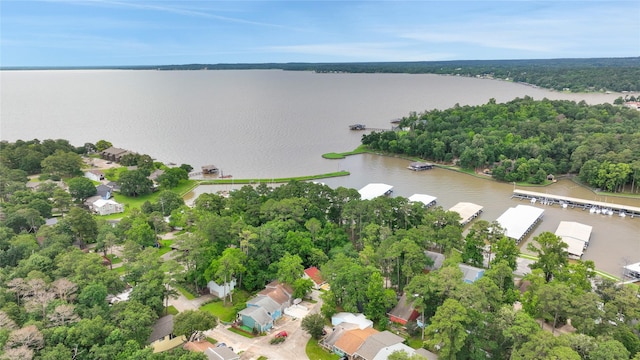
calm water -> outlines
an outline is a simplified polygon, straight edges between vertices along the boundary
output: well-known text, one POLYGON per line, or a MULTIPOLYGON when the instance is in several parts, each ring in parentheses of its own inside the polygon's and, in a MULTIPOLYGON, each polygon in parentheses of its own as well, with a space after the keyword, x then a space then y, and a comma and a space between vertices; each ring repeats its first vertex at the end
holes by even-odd
MULTIPOLYGON (((438 197, 438 204, 447 209, 460 201, 472 201, 485 207, 482 218, 491 221, 520 201, 510 199, 513 185, 479 180, 470 176, 439 169, 417 173, 407 170, 406 160, 362 154, 338 161, 321 159, 321 153, 352 150, 358 145, 362 133, 347 130, 348 124, 363 123, 370 127, 390 128, 389 121, 415 111, 447 108, 456 104, 473 105, 487 103, 491 97, 503 102, 528 95, 534 98, 566 99, 591 103, 612 102, 619 94, 574 95, 558 93, 500 81, 430 75, 384 74, 318 74, 307 72, 254 71, 4 71, 0 73, 0 136, 1 140, 63 138, 76 145, 106 139, 118 147, 149 154, 163 162, 188 163, 198 170, 201 165, 214 164, 235 178, 262 178, 295 176, 346 170, 351 171, 351 176, 324 180, 328 185, 360 188, 371 182, 382 182, 394 185, 395 195, 408 196, 414 193, 423 193, 438 197)), ((598 268, 618 275, 624 262, 640 262, 640 219, 635 219, 592 215, 579 210, 545 207, 544 219, 534 232, 554 231, 561 220, 578 221, 594 227, 591 244, 583 258, 595 260, 598 268)), ((603 198, 568 181, 561 182, 539 191, 605 201, 623 201, 603 198)), ((640 207, 640 200, 624 202, 640 207)))

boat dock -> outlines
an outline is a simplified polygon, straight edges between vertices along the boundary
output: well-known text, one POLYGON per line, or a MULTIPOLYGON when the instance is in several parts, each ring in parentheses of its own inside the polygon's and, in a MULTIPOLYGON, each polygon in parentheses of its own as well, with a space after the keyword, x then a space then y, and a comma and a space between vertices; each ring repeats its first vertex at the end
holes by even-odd
POLYGON ((533 204, 538 203, 542 205, 553 205, 557 204, 564 208, 578 208, 584 210, 588 210, 592 213, 610 215, 617 214, 622 217, 630 216, 631 218, 636 217, 640 217, 640 207, 631 206, 599 201, 576 198, 524 190, 514 189, 512 198, 525 199, 529 200, 533 204))
POLYGON ((449 211, 457 212, 461 218, 460 222, 462 226, 464 226, 471 221, 480 215, 482 211, 483 207, 479 205, 473 203, 467 202, 459 202, 448 210, 449 211))

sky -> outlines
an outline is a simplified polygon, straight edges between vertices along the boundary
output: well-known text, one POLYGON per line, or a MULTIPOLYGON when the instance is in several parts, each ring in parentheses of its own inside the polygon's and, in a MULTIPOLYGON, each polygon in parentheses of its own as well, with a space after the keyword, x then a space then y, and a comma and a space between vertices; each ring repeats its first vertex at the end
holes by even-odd
POLYGON ((582 0, 434 1, 310 1, 265 1, 75 0, 0 0, 0 66, 92 66, 292 62, 364 62, 580 58, 640 56, 640 9, 636 0, 610 1, 582 0))

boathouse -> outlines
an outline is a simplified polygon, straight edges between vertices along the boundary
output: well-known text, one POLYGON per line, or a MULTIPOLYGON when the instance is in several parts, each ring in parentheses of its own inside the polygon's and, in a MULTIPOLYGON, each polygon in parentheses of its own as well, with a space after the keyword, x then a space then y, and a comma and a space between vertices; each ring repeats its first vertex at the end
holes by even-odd
POLYGON ((407 199, 411 202, 419 202, 423 203, 426 207, 430 207, 436 204, 436 202, 437 198, 429 195, 423 194, 413 194, 407 199))
POLYGON ((501 215, 497 220, 499 224, 505 231, 506 236, 515 240, 518 245, 535 226, 542 218, 544 210, 528 205, 518 205, 514 208, 510 208, 501 215))
POLYGON ((370 183, 358 191, 361 196, 361 200, 370 200, 380 196, 386 195, 390 195, 392 192, 393 186, 381 183, 370 183))
POLYGON ((640 262, 638 263, 630 264, 623 267, 623 274, 626 278, 627 277, 638 280, 639 278, 640 280, 640 262))
POLYGON ((415 171, 417 171, 428 170, 433 169, 434 165, 432 163, 416 162, 411 162, 409 166, 408 165, 408 169, 415 171))
POLYGON ((555 235, 560 237, 568 246, 569 257, 573 259, 580 259, 582 256, 584 251, 588 246, 592 230, 592 226, 587 225, 576 222, 565 221, 561 221, 555 233, 555 235))
POLYGON ((514 189, 512 197, 520 199, 526 199, 533 203, 539 202, 544 205, 551 205, 558 204, 564 208, 568 207, 573 208, 577 207, 583 210, 589 209, 594 211, 601 214, 601 210, 607 210, 602 214, 607 214, 611 215, 615 213, 622 217, 630 216, 632 218, 640 216, 640 207, 597 201, 544 193, 535 192, 526 190, 514 189))
POLYGON ((205 165, 201 167, 202 171, 202 174, 214 174, 218 172, 220 170, 214 165, 205 165))
POLYGON ((474 219, 479 216, 482 211, 483 207, 479 205, 468 202, 460 202, 448 210, 449 211, 457 212, 461 218, 460 222, 463 226, 465 225, 474 219))
POLYGON ((363 124, 352 124, 354 125, 350 125, 349 128, 351 130, 365 130, 366 128, 367 127, 363 124))

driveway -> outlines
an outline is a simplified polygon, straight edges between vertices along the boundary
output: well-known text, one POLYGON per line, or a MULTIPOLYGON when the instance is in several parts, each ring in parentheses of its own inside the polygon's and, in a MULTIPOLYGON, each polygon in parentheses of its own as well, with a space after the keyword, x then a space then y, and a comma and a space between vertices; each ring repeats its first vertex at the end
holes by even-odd
MULTIPOLYGON (((226 326, 219 325, 215 328, 205 332, 206 335, 215 339, 219 342, 223 342, 234 349, 235 353, 240 353, 240 360, 254 360, 264 356, 271 360, 287 360, 294 359, 298 360, 309 359, 306 354, 305 349, 310 336, 306 331, 301 328, 301 319, 285 316, 276 322, 275 326, 267 335, 250 339, 232 332, 228 330, 226 326), (272 338, 280 331, 286 331, 288 336, 285 342, 275 345, 269 343, 272 338)), ((318 313, 322 305, 322 301, 318 297, 318 293, 314 291, 311 298, 318 299, 316 303, 305 302, 301 303, 310 309, 309 314, 318 313)))

